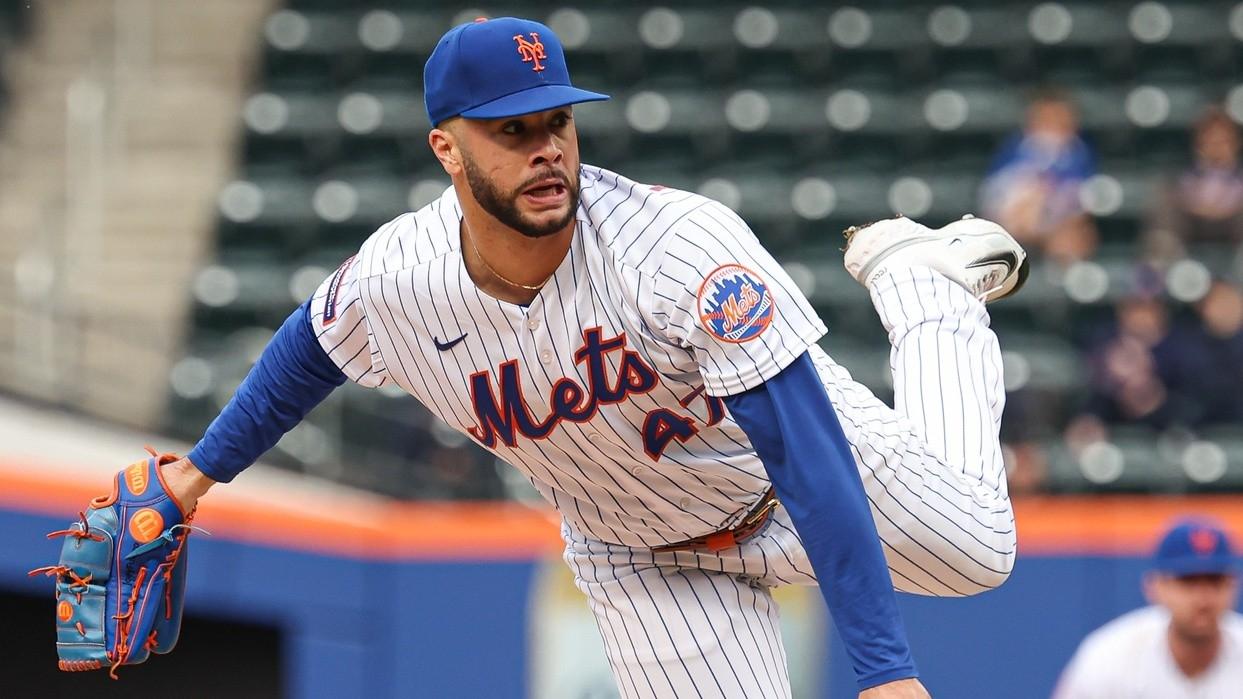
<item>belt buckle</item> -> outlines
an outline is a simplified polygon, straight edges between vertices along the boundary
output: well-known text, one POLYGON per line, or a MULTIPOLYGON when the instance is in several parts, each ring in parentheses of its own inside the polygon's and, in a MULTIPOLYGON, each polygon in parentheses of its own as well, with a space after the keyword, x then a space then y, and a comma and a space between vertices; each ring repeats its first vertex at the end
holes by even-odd
POLYGON ((689 550, 700 548, 715 552, 735 547, 753 535, 755 531, 781 502, 770 489, 757 506, 752 510, 737 524, 729 529, 713 533, 697 539, 655 547, 651 550, 658 552, 666 551, 689 550), (735 533, 744 529, 750 529, 741 538, 735 533))
POLYGON ((780 503, 775 495, 766 495, 764 502, 747 517, 743 521, 739 526, 749 526, 761 521, 770 515, 773 510, 780 503))

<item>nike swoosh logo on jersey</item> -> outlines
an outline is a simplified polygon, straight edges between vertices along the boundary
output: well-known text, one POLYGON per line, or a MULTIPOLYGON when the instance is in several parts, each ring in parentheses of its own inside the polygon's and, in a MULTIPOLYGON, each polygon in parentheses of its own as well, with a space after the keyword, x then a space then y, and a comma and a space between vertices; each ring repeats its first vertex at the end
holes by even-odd
POLYGON ((451 349, 466 338, 469 333, 464 333, 459 337, 447 342, 442 342, 434 336, 433 341, 437 349, 441 351, 447 351, 451 349))

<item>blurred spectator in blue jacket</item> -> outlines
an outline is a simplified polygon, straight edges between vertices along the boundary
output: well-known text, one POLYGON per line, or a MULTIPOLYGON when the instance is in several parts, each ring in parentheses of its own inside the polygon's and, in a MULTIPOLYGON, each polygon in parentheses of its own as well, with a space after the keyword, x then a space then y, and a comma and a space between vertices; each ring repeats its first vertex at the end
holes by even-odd
POLYGON ((1185 255, 1188 247, 1203 243, 1236 245, 1243 241, 1243 171, 1239 163, 1240 133, 1234 121, 1219 107, 1210 107, 1197 122, 1192 139, 1194 161, 1189 169, 1161 184, 1148 221, 1147 248, 1151 256, 1164 261, 1185 255))
POLYGON ((1236 424, 1243 419, 1243 295, 1237 287, 1222 281, 1216 281, 1195 307, 1200 321, 1195 331, 1198 345, 1193 377, 1194 403, 1185 411, 1188 422, 1193 426, 1209 424, 1236 424))
POLYGON ((1234 423, 1243 420, 1243 293, 1230 284, 1218 280, 1196 306, 1195 318, 1185 323, 1175 322, 1159 295, 1135 294, 1120 301, 1116 308, 1116 323, 1093 342, 1089 352, 1090 392, 1081 415, 1072 422, 1067 436, 1076 444, 1103 438, 1108 425, 1122 424, 1141 425, 1161 430, 1176 426, 1191 428, 1234 423))
POLYGON ((1029 105, 1023 130, 1008 139, 997 154, 981 189, 981 208, 985 216, 999 222, 1032 252, 1043 252, 1061 263, 1090 257, 1095 250, 1097 237, 1094 224, 1080 204, 1080 187, 1096 170, 1095 154, 1080 135, 1075 107, 1064 93, 1048 90, 1036 95, 1029 105))
POLYGON ((1068 435, 1072 442, 1087 441, 1103 438, 1108 425, 1128 424, 1163 429, 1188 422, 1199 390, 1198 365, 1202 354, 1199 336, 1188 327, 1172 322, 1166 305, 1159 296, 1142 293, 1131 295, 1119 301, 1115 309, 1115 323, 1091 342, 1088 355, 1089 377, 1089 393, 1081 415, 1072 422, 1068 435))

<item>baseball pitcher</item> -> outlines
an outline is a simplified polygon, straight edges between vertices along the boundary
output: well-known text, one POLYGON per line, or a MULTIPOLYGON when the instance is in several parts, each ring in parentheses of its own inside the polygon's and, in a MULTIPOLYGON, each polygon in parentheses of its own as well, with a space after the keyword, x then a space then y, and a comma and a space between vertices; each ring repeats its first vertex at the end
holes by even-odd
MULTIPOLYGON (((212 484, 231 481, 345 380, 373 388, 394 383, 460 431, 521 471, 561 514, 566 559, 595 616, 620 693, 626 698, 673 697, 785 698, 791 696, 772 587, 818 584, 855 667, 861 699, 924 698, 893 590, 940 596, 970 595, 999 586, 1011 572, 1016 538, 997 433, 1004 403, 1000 352, 984 304, 1017 292, 1027 274, 1026 254, 998 224, 968 217, 935 231, 901 217, 847 230, 845 268, 866 287, 891 341, 896 406, 881 402, 816 345, 827 329, 808 302, 736 212, 701 195, 638 182, 580 161, 572 104, 608 98, 571 85, 560 41, 547 26, 523 19, 499 18, 456 26, 442 38, 424 69, 429 145, 453 183, 437 200, 380 228, 287 319, 232 399, 187 458, 152 463, 180 512, 190 512, 212 484)), ((105 645, 107 663, 137 658, 105 645)))

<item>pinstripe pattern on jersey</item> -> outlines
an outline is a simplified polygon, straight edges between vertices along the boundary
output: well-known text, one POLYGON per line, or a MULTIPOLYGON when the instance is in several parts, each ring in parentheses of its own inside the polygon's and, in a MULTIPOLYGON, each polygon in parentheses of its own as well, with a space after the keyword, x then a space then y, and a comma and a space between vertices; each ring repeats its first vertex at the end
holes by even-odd
MULTIPOLYGON (((626 352, 631 352, 660 379, 650 391, 629 394, 619 403, 600 405, 589 421, 560 420, 554 427, 484 445, 522 471, 542 494, 579 528, 601 541, 650 547, 711 533, 741 517, 768 487, 768 479, 746 436, 711 396, 757 383, 779 371, 825 332, 821 323, 785 274, 741 220, 715 202, 690 193, 640 184, 606 171, 584 165, 577 228, 568 253, 540 294, 525 308, 482 295, 467 274, 460 251, 460 211, 453 189, 422 210, 396 218, 369 239, 345 274, 336 297, 338 319, 329 326, 315 320, 320 341, 352 380, 395 381, 455 429, 482 437, 479 396, 471 395, 472 376, 501 395, 502 372, 517 386, 533 425, 554 415, 552 395, 559 381, 590 391, 589 363, 574 361, 588 328, 598 328, 602 338, 624 338, 626 346, 601 357, 608 383, 616 382, 626 352), (761 273, 780 300, 774 324, 754 341, 721 349, 702 328, 669 326, 670 313, 694 313, 694 294, 704 273, 733 261, 761 273), (663 443, 644 439, 645 423, 658 417, 683 430, 663 443), (666 313, 652 313, 646 302, 658 294, 675 300, 666 313), (431 339, 463 336, 464 340, 446 352, 437 349, 431 339), (667 253, 696 262, 690 267, 667 253), (705 358, 719 369, 706 370, 705 358)), ((325 282, 314 303, 319 312, 332 284, 325 282)))
POLYGON ((650 295, 641 301, 640 308, 648 309, 653 325, 675 344, 692 350, 709 394, 721 396, 730 395, 750 389, 779 372, 826 332, 823 324, 781 266, 772 261, 748 227, 733 212, 716 202, 708 202, 687 216, 683 226, 671 232, 637 261, 640 271, 649 271, 651 284, 650 295), (717 267, 734 262, 758 274, 767 284, 776 309, 770 327, 749 341, 738 343, 720 341, 703 326, 698 314, 698 291, 703 280, 717 267))
MULTIPOLYGON (((467 390, 470 376, 514 359, 521 372, 525 396, 533 415, 547 415, 550 388, 564 376, 586 385, 583 367, 571 360, 584 328, 596 326, 609 335, 626 334, 628 345, 662 376, 658 388, 600 413, 591 423, 559 425, 550 438, 496 446, 495 452, 518 467, 579 528, 601 541, 648 546, 711 532, 742 514, 768 482, 744 435, 728 417, 684 442, 673 440, 655 465, 638 448, 644 415, 662 406, 706 424, 712 418, 706 398, 681 404, 701 387, 737 390, 776 371, 822 331, 822 326, 783 272, 734 213, 714 202, 676 190, 658 190, 585 166, 578 229, 570 251, 546 289, 527 309, 481 295, 464 270, 455 233, 460 216, 452 190, 423 210, 396 218, 369 240, 341 283, 337 323, 316 327, 323 345, 352 379, 374 385, 393 379, 459 430, 469 430, 478 421, 467 390), (751 342, 725 345, 713 341, 695 319, 694 298, 698 279, 728 259, 764 273, 781 295, 773 327, 751 342), (429 338, 465 335, 467 339, 451 352, 436 351, 429 338)), ((960 461, 988 450, 965 470, 981 483, 1005 489, 999 470, 1000 459, 993 429, 949 430, 943 413, 920 408, 944 393, 941 386, 913 403, 898 391, 899 412, 909 410, 915 422, 937 421, 920 429, 892 420, 890 443, 901 436, 924 444, 927 435, 955 435, 929 446, 943 458, 960 461)), ((953 365, 962 397, 945 403, 962 423, 970 405, 975 421, 995 425, 1001 410, 999 362, 986 351, 996 343, 986 326, 966 336, 965 360, 953 365), (983 409, 981 396, 994 396, 983 409), (963 380, 983 372, 981 381, 963 380)), ((883 442, 866 442, 857 448, 856 459, 885 472, 899 455, 883 442)), ((829 397, 867 407, 869 415, 886 408, 855 383, 849 395, 829 397)), ((962 592, 974 587, 942 570, 930 592, 962 592)), ((920 363, 923 343, 915 353, 898 353, 895 342, 894 362, 920 363)), ((922 556, 909 566, 922 572, 939 566, 922 556)), ((940 523, 974 509, 958 502, 957 515, 937 514, 940 523)), ((922 308, 926 296, 917 295, 898 307, 922 308)), ((911 516, 887 512, 896 530, 911 516)), ((943 347, 934 341, 928 356, 936 364, 943 347)), ((931 291, 953 300, 957 287, 931 291)), ((609 372, 618 372, 618 357, 608 356, 609 372)), ((978 326, 957 319, 956 331, 978 326)), ((1013 527, 991 526, 1002 535, 1013 527)))
MULTIPOLYGON (((871 296, 891 339, 897 408, 887 407, 817 346, 809 350, 856 459, 896 589, 922 594, 964 595, 1000 585, 1013 565, 1015 546, 1014 522, 996 442, 1004 396, 1000 378, 1000 351, 983 306, 962 288, 930 269, 913 268, 889 273, 872 284, 871 296), (957 400, 947 399, 944 422, 931 408, 950 389, 961 393, 957 400), (926 435, 943 428, 948 434, 929 439, 926 435)), ((789 697, 776 608, 767 588, 784 584, 815 584, 814 573, 786 513, 779 508, 763 530, 740 546, 722 551, 660 553, 602 543, 576 531, 568 520, 563 527, 567 558, 579 588, 588 595, 622 697, 789 697)))
MULTIPOLYGON (((584 165, 577 228, 567 255, 531 305, 522 308, 481 294, 465 270, 459 247, 460 210, 452 190, 422 210, 399 217, 371 237, 338 281, 336 320, 325 327, 321 312, 332 278, 316 294, 315 330, 326 351, 351 379, 370 386, 393 381, 459 431, 478 427, 478 405, 470 393, 471 376, 485 375, 495 387, 501 366, 510 361, 532 417, 549 416, 553 386, 567 380, 588 388, 587 367, 574 359, 587 327, 617 338, 660 378, 652 389, 600 407, 590 421, 562 421, 545 436, 493 443, 492 451, 522 471, 564 517, 568 561, 594 610, 622 693, 627 697, 788 697, 790 689, 769 586, 816 582, 799 540, 783 510, 746 545, 720 552, 653 553, 649 547, 714 532, 741 518, 769 484, 746 436, 728 415, 718 415, 708 397, 744 390, 769 378, 804 351, 809 350, 855 456, 896 588, 924 594, 962 595, 994 587, 1007 575, 1014 558, 1014 528, 997 439, 1004 398, 999 350, 983 306, 963 289, 929 268, 892 271, 871 285, 872 298, 891 340, 896 406, 886 406, 814 344, 825 328, 787 276, 733 211, 699 196, 645 185, 584 165), (770 327, 746 343, 719 342, 699 323, 696 293, 703 278, 720 264, 740 264, 763 278, 777 303, 770 327), (694 419, 695 434, 671 440, 654 460, 642 450, 643 421, 659 409, 694 419), (464 336, 465 340, 442 352, 431 339, 464 336)), ((614 351, 601 358, 610 381, 619 376, 622 353, 614 351)))

